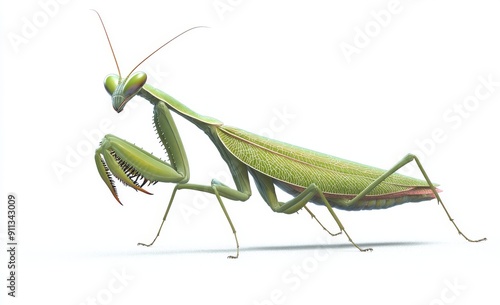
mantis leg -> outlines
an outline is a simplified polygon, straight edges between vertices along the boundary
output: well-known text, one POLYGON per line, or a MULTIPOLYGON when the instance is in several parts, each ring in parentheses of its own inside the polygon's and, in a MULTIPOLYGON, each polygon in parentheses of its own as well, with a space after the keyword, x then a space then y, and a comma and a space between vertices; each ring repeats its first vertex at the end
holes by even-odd
POLYGON ((108 134, 103 139, 95 154, 95 160, 98 171, 101 177, 117 201, 121 204, 112 176, 114 176, 126 185, 145 193, 152 194, 142 188, 147 183, 167 182, 178 183, 186 183, 189 179, 189 166, 187 157, 181 139, 171 115, 167 107, 164 103, 157 103, 154 108, 154 123, 159 138, 169 158, 169 162, 164 161, 141 148, 127 141, 113 135, 108 134))
POLYGON ((214 194, 216 197, 222 209, 234 235, 236 244, 236 255, 227 257, 233 259, 239 257, 239 244, 235 228, 221 198, 224 197, 232 200, 245 201, 251 196, 250 182, 247 174, 241 174, 246 172, 246 166, 233 157, 228 164, 230 164, 230 169, 233 174, 233 178, 236 185, 237 189, 231 188, 214 179, 212 180, 211 185, 187 184, 177 184, 173 191, 165 213, 161 224, 158 230, 157 234, 152 242, 148 244, 140 243, 137 245, 150 246, 155 242, 159 235, 169 212, 177 191, 183 189, 187 189, 214 194))
POLYGON ((467 241, 472 242, 478 242, 486 240, 486 238, 479 239, 475 240, 470 239, 464 234, 461 231, 456 224, 454 220, 450 215, 439 195, 435 187, 432 183, 422 165, 418 158, 414 154, 409 154, 385 173, 375 180, 360 193, 349 202, 349 204, 354 204, 360 200, 384 180, 405 165, 411 162, 411 161, 415 161, 419 169, 432 191, 439 204, 442 206, 448 218, 452 223, 460 235, 464 237, 467 241))
POLYGON ((95 156, 95 160, 98 171, 101 177, 117 201, 121 204, 112 175, 126 185, 150 195, 151 193, 142 188, 147 183, 154 184, 159 181, 164 182, 178 182, 186 179, 186 174, 178 171, 168 163, 158 158, 133 144, 113 135, 109 134, 102 139, 100 147, 96 151, 95 156))
POLYGON ((307 206, 302 207, 307 211, 314 220, 328 233, 332 236, 336 236, 342 233, 342 231, 335 233, 331 233, 319 220, 312 212, 307 206))
MULTIPOLYGON (((345 228, 320 189, 314 184, 312 184, 305 189, 294 198, 286 202, 279 202, 276 196, 273 179, 256 171, 250 171, 255 180, 258 189, 261 195, 274 212, 290 214, 294 213, 303 208, 314 196, 319 196, 339 227, 340 228, 340 232, 336 234, 332 234, 320 223, 321 226, 332 235, 337 235, 343 232, 347 236, 349 241, 360 251, 371 251, 371 248, 364 249, 359 247, 351 238, 345 229, 345 228)), ((306 208, 307 211, 319 222, 313 214, 306 208)))

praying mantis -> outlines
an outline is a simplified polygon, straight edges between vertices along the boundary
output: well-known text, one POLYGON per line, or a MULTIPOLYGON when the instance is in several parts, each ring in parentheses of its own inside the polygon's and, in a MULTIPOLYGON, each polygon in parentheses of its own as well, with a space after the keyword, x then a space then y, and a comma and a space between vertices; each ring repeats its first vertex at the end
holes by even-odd
POLYGON ((95 153, 95 161, 99 174, 117 201, 121 204, 113 177, 136 190, 148 194, 152 194, 142 187, 159 182, 175 183, 172 194, 156 236, 150 244, 138 243, 143 246, 152 246, 159 236, 177 192, 184 189, 213 194, 219 203, 233 233, 236 245, 236 254, 227 257, 236 259, 239 255, 239 243, 235 228, 223 202, 222 198, 237 201, 247 201, 252 194, 249 173, 253 178, 257 189, 262 198, 274 212, 290 214, 303 209, 326 231, 333 236, 344 233, 351 244, 361 251, 371 251, 371 248, 361 248, 352 239, 336 214, 333 208, 351 211, 389 208, 400 204, 436 199, 459 234, 470 242, 481 242, 487 238, 473 240, 463 234, 449 213, 439 195, 440 190, 432 183, 418 158, 410 153, 388 170, 384 170, 335 157, 271 139, 229 126, 214 118, 198 114, 169 95, 146 83, 147 75, 143 72, 134 72, 142 63, 173 40, 196 27, 186 30, 160 46, 137 65, 126 77, 122 77, 110 39, 101 16, 96 12, 104 29, 118 72, 107 76, 104 81, 104 87, 111 97, 113 109, 120 113, 131 99, 136 96, 144 98, 153 105, 153 118, 155 129, 169 161, 164 161, 134 144, 111 134, 105 135, 95 153), (229 168, 235 188, 226 185, 214 179, 207 185, 189 183, 190 173, 188 160, 181 137, 172 116, 172 112, 192 123, 204 132, 212 142, 229 168), (325 207, 341 231, 333 234, 321 223, 306 205, 310 202, 325 207), (414 161, 425 179, 421 180, 396 173, 402 166, 414 161), (284 203, 278 200, 275 186, 294 197, 284 203))

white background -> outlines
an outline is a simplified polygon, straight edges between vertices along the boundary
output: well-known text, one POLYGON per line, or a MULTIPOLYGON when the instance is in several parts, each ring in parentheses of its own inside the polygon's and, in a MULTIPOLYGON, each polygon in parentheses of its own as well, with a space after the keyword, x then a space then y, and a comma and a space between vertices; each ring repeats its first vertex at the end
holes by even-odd
MULTIPOLYGON (((352 1, 334 4, 329 1, 196 0, 186 1, 76 1, 56 2, 42 1, 2 1, 1 11, 1 199, 1 237, 5 246, 7 193, 14 192, 18 198, 18 296, 14 301, 3 287, 1 296, 9 304, 328 304, 489 304, 498 299, 499 211, 499 86, 477 91, 482 78, 500 82, 500 5, 495 1, 352 1), (149 59, 140 69, 149 72, 150 82, 198 112, 215 117, 228 124, 326 153, 383 168, 392 166, 410 151, 419 154, 432 180, 440 183, 444 202, 462 230, 472 238, 488 237, 488 241, 471 245, 459 236, 435 201, 402 205, 385 211, 337 212, 351 236, 359 245, 375 248, 372 253, 359 253, 343 235, 331 239, 304 211, 293 215, 273 214, 256 192, 246 203, 225 201, 242 245, 239 260, 227 260, 226 256, 234 253, 234 238, 215 198, 188 191, 180 191, 159 239, 153 248, 136 247, 136 242, 149 242, 155 235, 174 185, 158 184, 149 188, 154 197, 117 185, 124 207, 118 205, 95 170, 94 151, 103 134, 111 132, 164 157, 151 124, 152 106, 138 97, 117 115, 101 82, 106 74, 117 72, 100 23, 91 8, 99 11, 105 22, 124 75, 161 43, 187 28, 198 25, 211 26, 185 35, 149 59), (359 49, 348 57, 341 49, 348 44, 359 49), (470 108, 460 117, 456 109, 465 103, 470 108), (52 3, 47 14, 40 3, 52 3), (37 22, 29 34, 26 22, 37 22), (437 142, 428 140, 441 129, 437 142), (487 96, 474 104, 477 93, 487 96)), ((210 141, 198 129, 175 117, 190 160, 192 182, 208 184, 213 177, 224 180, 228 170, 210 141)), ((312 206, 316 214, 332 231, 337 229, 324 208, 312 206)), ((6 286, 7 254, 1 249, 2 286, 6 286)), ((420 177, 410 166, 403 172, 420 177)))

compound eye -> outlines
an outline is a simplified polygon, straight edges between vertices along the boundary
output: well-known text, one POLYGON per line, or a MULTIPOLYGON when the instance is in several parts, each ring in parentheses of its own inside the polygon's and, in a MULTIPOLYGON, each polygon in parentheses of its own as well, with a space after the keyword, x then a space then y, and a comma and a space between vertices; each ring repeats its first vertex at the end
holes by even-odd
POLYGON ((116 89, 118 85, 119 81, 119 76, 115 74, 109 74, 111 75, 106 76, 104 82, 104 86, 106 91, 112 96, 116 89))
POLYGON ((129 77, 124 86, 123 94, 126 97, 132 96, 139 92, 146 82, 147 80, 147 74, 143 72, 137 72, 133 74, 133 75, 129 77))

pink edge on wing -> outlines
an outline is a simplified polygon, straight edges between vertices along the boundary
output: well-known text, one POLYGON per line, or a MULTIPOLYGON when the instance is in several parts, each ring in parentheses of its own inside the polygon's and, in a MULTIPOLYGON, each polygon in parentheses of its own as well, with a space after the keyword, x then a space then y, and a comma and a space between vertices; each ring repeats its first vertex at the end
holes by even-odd
MULTIPOLYGON (((418 187, 405 191, 399 192, 385 195, 373 196, 367 196, 365 197, 375 198, 380 197, 387 198, 391 198, 405 196, 413 196, 424 195, 428 195, 432 197, 436 197, 430 188, 426 187, 418 187)), ((436 187, 436 192, 440 193, 443 191, 437 188, 436 187)))
MULTIPOLYGON (((364 199, 371 199, 369 200, 378 199, 388 199, 397 198, 405 196, 426 196, 426 195, 430 198, 435 198, 434 194, 430 187, 414 187, 404 191, 391 193, 380 195, 366 195, 364 199)), ((355 195, 346 194, 326 193, 325 191, 324 195, 326 198, 333 199, 351 199, 355 197, 355 195)), ((281 186, 299 193, 303 192, 305 188, 293 184, 283 183, 281 186)), ((443 192, 439 188, 435 188, 438 193, 443 192)))
MULTIPOLYGON (((429 187, 416 187, 411 189, 399 192, 392 193, 380 195, 367 195, 363 198, 370 199, 388 199, 397 198, 405 196, 427 196, 431 198, 435 198, 434 194, 429 187)), ((355 197, 354 195, 344 195, 324 193, 326 198, 344 198, 351 199, 355 197)), ((439 193, 443 191, 437 188, 435 190, 439 193)))

